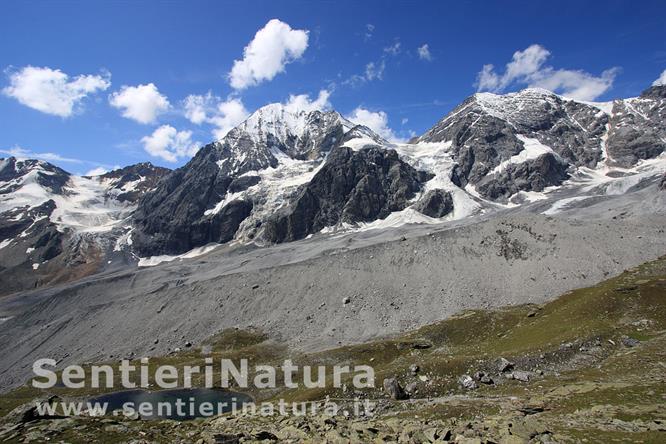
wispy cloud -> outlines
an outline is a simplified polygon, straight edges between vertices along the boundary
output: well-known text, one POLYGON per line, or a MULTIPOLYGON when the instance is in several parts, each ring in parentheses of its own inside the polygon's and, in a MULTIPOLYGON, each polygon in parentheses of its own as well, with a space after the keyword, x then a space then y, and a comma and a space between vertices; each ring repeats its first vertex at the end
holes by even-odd
POLYGON ((55 153, 49 152, 37 152, 23 148, 17 145, 16 145, 8 149, 0 149, 0 153, 19 158, 25 158, 36 159, 79 164, 88 163, 94 163, 78 159, 65 157, 55 153))
POLYGON ((396 41, 394 44, 384 47, 380 58, 375 61, 371 61, 366 64, 363 72, 352 75, 341 83, 348 86, 357 87, 369 82, 379 80, 383 80, 388 59, 399 55, 402 51, 400 41, 396 41))
POLYGON ((427 61, 432 61, 432 56, 430 52, 429 46, 427 43, 417 48, 417 52, 419 57, 419 59, 427 61))
MULTIPOLYGON (((0 149, 0 154, 12 156, 17 158, 28 159, 36 159, 58 163, 68 163, 78 165, 89 165, 93 167, 90 171, 96 171, 105 170, 105 172, 120 167, 116 166, 114 167, 105 164, 93 161, 75 158, 66 157, 52 152, 39 152, 14 145, 13 147, 6 149, 0 149)), ((86 175, 94 175, 92 174, 83 174, 86 175)))
POLYGON ((384 48, 384 52, 391 55, 395 56, 401 53, 401 45, 400 41, 396 41, 393 45, 388 46, 384 48))
POLYGON ((365 32, 364 37, 366 41, 371 39, 373 37, 374 29, 375 31, 375 26, 372 24, 368 23, 365 27, 365 32))

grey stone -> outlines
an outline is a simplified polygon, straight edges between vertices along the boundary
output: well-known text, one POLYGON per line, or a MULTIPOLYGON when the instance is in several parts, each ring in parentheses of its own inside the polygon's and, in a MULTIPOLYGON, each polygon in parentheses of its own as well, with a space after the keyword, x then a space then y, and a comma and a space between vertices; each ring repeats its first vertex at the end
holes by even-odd
POLYGON ((623 337, 622 340, 623 345, 624 345, 627 347, 634 347, 639 345, 640 343, 640 341, 636 339, 628 337, 623 337))
POLYGON ((512 369, 514 365, 513 363, 502 357, 498 359, 497 366, 499 372, 502 373, 506 372, 512 369))
POLYGON ((519 381, 524 382, 529 382, 529 381, 531 377, 531 372, 516 370, 515 369, 512 373, 512 378, 519 381))
POLYGON ((459 384, 464 388, 470 390, 479 388, 476 382, 471 376, 467 375, 462 375, 458 380, 459 384))
POLYGON ((395 400, 399 400, 406 399, 407 395, 400 384, 396 378, 388 378, 383 380, 383 386, 384 390, 389 397, 395 400))

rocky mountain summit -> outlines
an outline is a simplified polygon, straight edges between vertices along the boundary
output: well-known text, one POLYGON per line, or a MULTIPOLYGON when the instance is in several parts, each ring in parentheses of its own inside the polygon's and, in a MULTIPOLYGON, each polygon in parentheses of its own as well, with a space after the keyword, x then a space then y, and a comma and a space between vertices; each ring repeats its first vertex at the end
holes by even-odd
POLYGON ((363 137, 373 143, 385 145, 389 144, 365 127, 355 125, 334 111, 299 111, 280 104, 272 104, 261 108, 240 125, 232 130, 221 140, 203 147, 187 165, 175 171, 162 182, 154 192, 141 201, 134 218, 133 246, 140 255, 177 254, 211 242, 226 242, 232 239, 242 223, 254 213, 253 222, 243 230, 249 238, 253 238, 258 227, 293 191, 289 185, 300 185, 308 182, 314 169, 322 165, 328 153, 345 141, 363 137))

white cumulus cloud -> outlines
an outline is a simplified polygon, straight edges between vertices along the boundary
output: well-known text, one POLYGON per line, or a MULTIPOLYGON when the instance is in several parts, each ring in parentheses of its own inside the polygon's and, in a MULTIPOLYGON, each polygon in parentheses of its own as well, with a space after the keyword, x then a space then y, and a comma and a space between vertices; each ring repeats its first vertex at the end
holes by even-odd
POLYGON ((249 113, 240 98, 231 97, 225 100, 209 92, 205 95, 189 95, 183 102, 183 108, 185 117, 193 123, 199 125, 206 123, 214 126, 212 133, 215 139, 220 140, 232 129, 241 123, 248 117, 249 113))
POLYGON ((26 66, 9 74, 10 85, 2 89, 3 94, 13 98, 24 105, 44 113, 65 117, 69 117, 76 111, 82 100, 87 96, 110 87, 110 75, 107 71, 101 75, 80 75, 72 78, 60 70, 43 67, 26 66))
POLYGON ((268 80, 272 80, 278 73, 284 72, 286 65, 302 57, 308 46, 308 30, 293 30, 288 24, 276 19, 272 19, 261 29, 255 35, 253 39, 244 49, 243 59, 235 61, 229 76, 230 85, 235 89, 241 90, 268 80))
POLYGON ((178 131, 173 127, 169 125, 162 125, 153 132, 150 136, 146 136, 141 139, 146 152, 155 157, 159 157, 169 162, 175 162, 180 158, 191 157, 196 153, 200 144, 192 141, 192 131, 178 131))
POLYGON ((660 77, 653 82, 652 86, 659 86, 666 85, 666 70, 665 70, 661 73, 660 77))
POLYGON ((551 53, 545 48, 537 44, 533 44, 524 50, 515 52, 510 62, 506 64, 506 68, 504 74, 498 74, 492 64, 484 65, 482 69, 478 74, 476 85, 479 91, 501 92, 514 85, 520 84, 532 87, 541 87, 578 100, 594 100, 612 87, 615 78, 619 71, 619 68, 611 68, 602 72, 600 76, 596 76, 581 70, 557 69, 545 64, 551 53))
POLYGON ((212 103, 216 100, 215 99, 210 92, 205 95, 189 95, 183 100, 184 116, 194 124, 199 125, 207 121, 208 117, 207 116, 212 103))
POLYGON ((216 139, 221 139, 232 129, 244 121, 248 117, 249 113, 240 99, 234 98, 219 103, 217 107, 216 112, 210 119, 211 123, 217 127, 213 130, 213 134, 216 139))
POLYGON ((398 137, 392 129, 388 125, 388 115, 383 111, 374 112, 358 106, 353 112, 345 117, 354 123, 366 126, 382 137, 391 142, 404 142, 405 139, 398 137))
POLYGON ((331 93, 326 90, 321 90, 315 100, 311 100, 308 94, 294 95, 290 95, 288 100, 285 106, 286 110, 295 113, 300 111, 309 112, 317 110, 326 110, 331 108, 331 104, 329 100, 331 93))
POLYGON ((120 91, 115 92, 109 96, 109 103, 114 107, 121 110, 122 116, 136 121, 143 124, 154 123, 158 115, 169 109, 170 105, 167 97, 160 93, 157 87, 152 83, 148 84, 135 86, 122 86, 120 91))
POLYGON ((427 43, 417 48, 418 55, 421 60, 431 61, 432 60, 432 56, 430 52, 429 46, 427 43))

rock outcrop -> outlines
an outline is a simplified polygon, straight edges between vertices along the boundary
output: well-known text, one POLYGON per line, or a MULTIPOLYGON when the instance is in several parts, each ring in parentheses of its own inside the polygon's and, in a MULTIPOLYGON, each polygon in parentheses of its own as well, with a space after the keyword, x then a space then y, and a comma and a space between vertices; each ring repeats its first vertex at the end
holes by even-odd
POLYGON ((570 176, 567 171, 569 165, 556 155, 549 153, 537 158, 520 163, 508 165, 501 173, 486 176, 476 186, 477 191, 483 196, 493 200, 505 199, 520 191, 543 191, 546 187, 559 185, 570 176))
POLYGON ((453 211, 454 207, 453 199, 451 193, 440 189, 434 189, 425 193, 414 206, 413 208, 423 214, 435 218, 441 218, 447 215, 453 211))
POLYGON ((626 168, 633 166, 638 161, 656 157, 666 150, 666 86, 653 86, 647 90, 638 98, 614 101, 606 144, 608 155, 614 164, 626 168))
POLYGON ((400 159, 395 151, 381 148, 369 148, 358 151, 345 147, 340 147, 331 152, 325 164, 289 205, 265 223, 264 236, 269 242, 281 242, 301 239, 324 228, 343 223, 367 222, 386 217, 392 212, 401 210, 408 206, 408 202, 429 178, 427 174, 416 170, 400 159))

